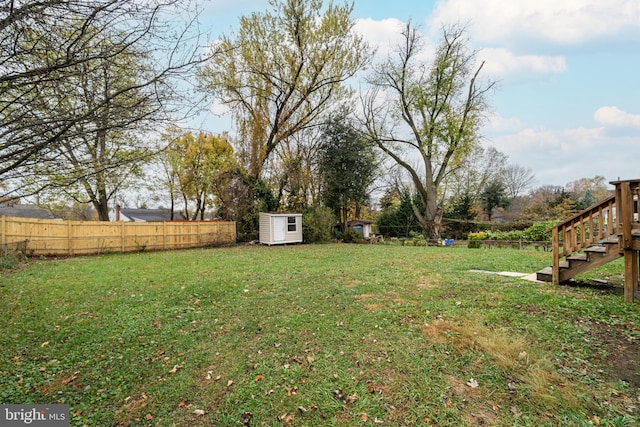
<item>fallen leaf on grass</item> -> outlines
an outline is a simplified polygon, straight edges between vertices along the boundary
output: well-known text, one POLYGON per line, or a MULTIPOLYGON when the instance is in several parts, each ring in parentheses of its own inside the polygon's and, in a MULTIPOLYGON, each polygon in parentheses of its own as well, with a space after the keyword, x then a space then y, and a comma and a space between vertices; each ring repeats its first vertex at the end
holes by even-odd
POLYGON ((246 412, 241 415, 241 417, 240 422, 245 426, 249 426, 251 422, 253 416, 252 413, 248 412, 246 412))
POLYGON ((77 379, 79 372, 75 372, 75 373, 63 379, 62 379, 61 383, 65 385, 77 379))
POLYGON ((369 383, 367 386, 369 392, 373 394, 378 393, 382 394, 382 391, 373 384, 369 383))
POLYGON ((473 378, 472 378, 466 383, 469 387, 474 388, 480 387, 477 381, 473 378))
POLYGON ((290 388, 285 386, 285 390, 287 391, 287 396, 289 396, 296 395, 298 392, 298 388, 296 387, 290 388))
POLYGON ((285 424, 289 424, 293 422, 295 417, 293 416, 295 415, 288 414, 284 414, 279 417, 279 420, 285 424))
POLYGON ((594 415, 593 419, 594 423, 594 425, 600 425, 601 423, 601 421, 599 417, 595 415, 594 415))
POLYGON ((363 413, 359 414, 361 419, 363 422, 367 422, 368 421, 368 417, 366 413, 363 413))
POLYGON ((334 389, 333 391, 333 395, 334 399, 341 401, 345 404, 351 404, 355 402, 358 398, 356 394, 350 395, 347 396, 342 390, 338 389, 334 389))
POLYGON ((180 369, 184 366, 180 365, 174 365, 174 366, 169 372, 170 374, 174 374, 180 369))
POLYGON ((151 420, 155 417, 152 414, 148 413, 145 417, 146 420, 151 420))
POLYGON ((201 409, 197 409, 193 411, 192 414, 199 416, 201 416, 205 414, 205 411, 201 409))
POLYGON ((233 385, 233 381, 232 380, 228 380, 227 385, 227 387, 231 387, 229 386, 233 385))
POLYGON ((257 375, 255 379, 255 382, 258 382, 262 380, 263 379, 264 379, 263 375, 257 375))

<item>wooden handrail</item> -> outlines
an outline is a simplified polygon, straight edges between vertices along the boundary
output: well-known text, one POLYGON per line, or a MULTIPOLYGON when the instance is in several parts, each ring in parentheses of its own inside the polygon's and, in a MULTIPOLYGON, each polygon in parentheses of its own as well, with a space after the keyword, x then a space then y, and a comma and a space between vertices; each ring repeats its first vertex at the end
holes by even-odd
POLYGON ((616 187, 614 195, 559 223, 551 229, 552 233, 552 250, 553 254, 552 277, 553 283, 558 284, 560 275, 560 260, 584 249, 614 236, 622 236, 621 249, 628 248, 632 246, 633 231, 640 228, 640 223, 638 217, 638 201, 640 197, 640 180, 610 182, 616 187))

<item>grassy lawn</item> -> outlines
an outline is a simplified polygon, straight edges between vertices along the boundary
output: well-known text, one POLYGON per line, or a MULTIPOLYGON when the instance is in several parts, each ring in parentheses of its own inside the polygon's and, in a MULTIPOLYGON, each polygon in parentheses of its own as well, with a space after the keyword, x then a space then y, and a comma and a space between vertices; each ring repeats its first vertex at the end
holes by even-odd
POLYGON ((32 262, 21 271, 0 276, 0 403, 69 403, 73 426, 100 426, 123 425, 196 426, 287 425, 296 426, 423 425, 445 426, 638 425, 640 374, 637 358, 640 350, 640 305, 622 303, 622 263, 613 263, 581 279, 608 279, 609 285, 559 287, 499 275, 468 272, 472 269, 530 273, 550 264, 551 254, 535 250, 487 249, 332 244, 279 247, 254 246, 106 256, 32 262))

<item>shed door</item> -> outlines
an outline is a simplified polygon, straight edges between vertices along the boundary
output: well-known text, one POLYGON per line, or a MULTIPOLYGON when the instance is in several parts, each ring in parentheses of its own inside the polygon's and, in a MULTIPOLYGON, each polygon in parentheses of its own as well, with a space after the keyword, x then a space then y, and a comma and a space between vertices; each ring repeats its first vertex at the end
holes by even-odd
POLYGON ((285 237, 286 217, 273 217, 273 234, 275 242, 284 241, 285 237))

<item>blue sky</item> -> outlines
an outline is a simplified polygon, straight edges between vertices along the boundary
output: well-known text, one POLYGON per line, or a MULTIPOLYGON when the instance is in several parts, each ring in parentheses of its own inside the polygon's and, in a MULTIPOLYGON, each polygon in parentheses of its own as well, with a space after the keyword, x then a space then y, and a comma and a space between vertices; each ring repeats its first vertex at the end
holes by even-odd
MULTIPOLYGON (((531 168, 537 177, 534 185, 564 185, 579 178, 601 175, 608 180, 640 178, 640 0, 355 0, 353 17, 356 21, 355 29, 379 47, 382 56, 398 36, 402 23, 410 19, 432 43, 437 43, 442 25, 453 23, 466 23, 472 47, 479 50, 479 58, 485 61, 485 76, 500 81, 491 101, 493 110, 482 132, 484 146, 493 146, 508 156, 511 163, 531 168)), ((269 0, 209 0, 204 3, 203 24, 211 28, 211 35, 228 34, 237 24, 239 16, 268 8, 269 0)), ((219 133, 227 129, 207 129, 219 133)), ((217 120, 206 123, 226 123, 217 120)))

